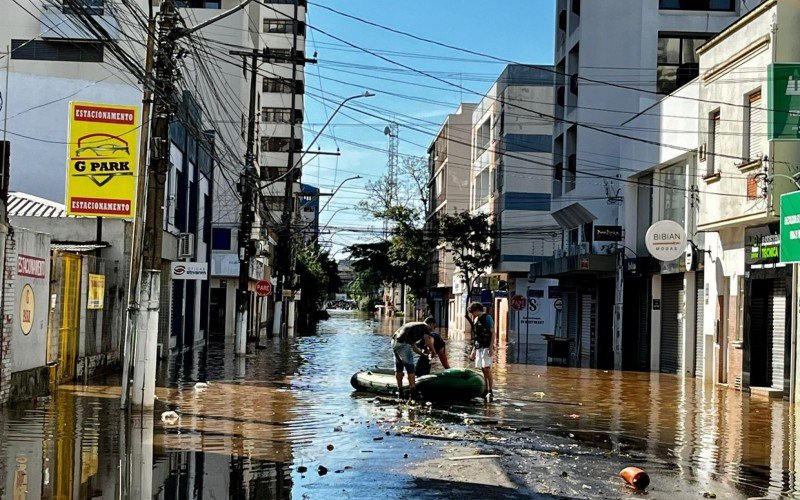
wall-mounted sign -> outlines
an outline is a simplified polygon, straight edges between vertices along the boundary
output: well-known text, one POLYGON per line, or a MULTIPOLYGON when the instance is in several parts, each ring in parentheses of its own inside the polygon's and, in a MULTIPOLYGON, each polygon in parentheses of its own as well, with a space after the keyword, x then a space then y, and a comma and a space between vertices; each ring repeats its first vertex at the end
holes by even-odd
POLYGON ((645 242, 648 250, 653 257, 661 261, 668 262, 680 258, 686 249, 687 241, 686 233, 682 226, 676 222, 671 220, 663 220, 653 224, 648 230, 645 236, 645 242))
POLYGON ((687 246, 685 252, 684 259, 685 257, 685 266, 687 271, 694 271, 697 269, 698 263, 697 249, 694 244, 690 242, 687 246))
POLYGON ((133 218, 135 213, 135 196, 136 192, 139 133, 139 107, 77 102, 70 102, 69 109, 68 159, 66 189, 66 210, 69 215, 126 218, 133 218))
POLYGON ((44 278, 47 276, 46 259, 20 254, 18 255, 17 272, 18 276, 23 276, 31 278, 44 278))
POLYGON ((655 310, 661 310, 661 299, 653 299, 652 302, 652 309, 655 310))
POLYGON ((594 228, 594 241, 613 242, 620 242, 623 238, 622 226, 596 226, 594 228))
POLYGON ((105 277, 104 275, 93 274, 89 273, 89 284, 87 305, 87 309, 92 310, 96 310, 103 309, 104 305, 105 277))
POLYGON ((780 262, 785 263, 800 263, 800 191, 781 195, 780 201, 780 247, 779 254, 780 262))
POLYGON ((171 279, 176 280, 206 280, 208 275, 208 264, 203 262, 172 262, 171 267, 171 279))
POLYGON ((35 311, 35 298, 33 289, 30 284, 26 284, 23 288, 20 300, 20 326, 23 334, 28 336, 33 326, 35 311))
POLYGON ((768 136, 769 140, 800 140, 800 64, 796 63, 781 63, 768 65, 768 136))

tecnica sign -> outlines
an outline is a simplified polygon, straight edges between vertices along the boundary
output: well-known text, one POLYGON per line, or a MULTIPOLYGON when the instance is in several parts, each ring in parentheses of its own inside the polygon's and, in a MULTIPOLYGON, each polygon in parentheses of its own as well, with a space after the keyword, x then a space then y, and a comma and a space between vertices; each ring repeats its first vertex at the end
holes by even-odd
POLYGON ((686 249, 687 241, 686 233, 682 226, 676 222, 671 220, 664 220, 655 223, 649 228, 645 236, 645 242, 648 250, 653 257, 661 261, 668 262, 678 259, 683 255, 686 249))
POLYGON ((780 204, 780 262, 785 263, 800 263, 800 191, 796 192, 781 195, 780 204))

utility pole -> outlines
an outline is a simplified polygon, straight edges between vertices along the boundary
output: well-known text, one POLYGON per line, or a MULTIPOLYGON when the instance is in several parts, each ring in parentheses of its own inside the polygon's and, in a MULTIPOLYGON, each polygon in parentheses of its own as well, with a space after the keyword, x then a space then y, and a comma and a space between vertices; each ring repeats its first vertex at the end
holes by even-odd
POLYGON ((177 22, 179 17, 173 0, 164 0, 161 4, 159 18, 158 41, 155 53, 154 105, 150 126, 151 143, 147 173, 147 189, 138 301, 139 309, 136 324, 136 334, 133 341, 134 355, 133 383, 131 393, 131 402, 134 407, 147 408, 153 407, 155 392, 155 378, 157 355, 162 257, 164 186, 170 166, 169 127, 173 111, 172 99, 175 92, 175 52, 177 36, 177 22))
MULTIPOLYGON (((290 141, 288 155, 287 175, 285 179, 284 202, 278 237, 278 271, 282 279, 280 289, 282 296, 285 289, 294 291, 295 283, 295 248, 292 230, 294 203, 294 185, 300 174, 295 167, 295 134, 297 86, 297 66, 298 26, 299 4, 298 0, 293 0, 294 8, 292 32, 293 38, 291 57, 292 67, 292 76, 290 118, 290 141)), ((281 313, 285 318, 281 331, 288 336, 294 336, 295 305, 293 297, 289 298, 281 296, 282 306, 275 309, 276 323, 281 326, 281 313)))
POLYGON ((254 150, 255 144, 257 71, 258 59, 267 55, 268 49, 263 52, 257 50, 247 51, 229 51, 233 55, 238 55, 246 58, 250 56, 251 72, 250 93, 248 111, 248 127, 246 149, 244 157, 244 168, 240 178, 239 190, 242 202, 238 237, 239 259, 239 281, 237 293, 237 302, 235 332, 235 355, 245 355, 249 320, 250 299, 249 284, 250 263, 253 251, 252 244, 252 229, 254 220, 253 203, 253 187, 257 179, 254 150))

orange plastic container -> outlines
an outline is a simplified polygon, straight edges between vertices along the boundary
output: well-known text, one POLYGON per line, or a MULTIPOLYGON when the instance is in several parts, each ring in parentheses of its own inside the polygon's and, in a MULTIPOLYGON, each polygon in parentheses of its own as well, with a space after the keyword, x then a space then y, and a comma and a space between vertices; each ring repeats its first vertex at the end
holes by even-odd
POLYGON ((643 490, 647 488, 650 483, 649 475, 644 471, 636 467, 628 467, 620 471, 619 475, 631 486, 639 490, 643 490))

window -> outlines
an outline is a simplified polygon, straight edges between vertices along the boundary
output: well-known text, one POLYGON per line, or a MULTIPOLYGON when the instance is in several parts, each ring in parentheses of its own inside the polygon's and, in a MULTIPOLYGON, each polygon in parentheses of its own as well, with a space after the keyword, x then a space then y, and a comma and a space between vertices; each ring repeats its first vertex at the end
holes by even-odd
POLYGON ((577 157, 575 153, 568 155, 567 169, 566 176, 564 184, 564 191, 565 193, 575 189, 576 187, 577 165, 577 157))
POLYGON ((482 170, 475 178, 475 206, 478 207, 483 205, 488 202, 491 194, 491 184, 490 186, 491 178, 489 168, 487 167, 482 170))
POLYGON ((83 13, 91 15, 103 15, 103 0, 74 0, 67 2, 62 3, 62 12, 69 14, 74 14, 83 13))
POLYGON ((294 22, 290 20, 263 19, 263 32, 267 33, 290 34, 292 33, 292 26, 297 26, 297 36, 305 36, 305 23, 299 22, 294 22))
POLYGON ((661 199, 661 214, 663 219, 675 221, 684 226, 685 221, 686 191, 684 186, 686 166, 685 163, 679 163, 662 169, 660 183, 663 188, 661 199))
POLYGON ((11 58, 22 60, 63 61, 78 62, 103 62, 103 45, 99 43, 64 41, 26 40, 12 40, 11 47, 11 58))
POLYGON ((231 250, 232 232, 231 228, 212 228, 212 250, 231 250))
MULTIPOLYGON (((262 152, 281 152, 288 153, 290 149, 290 138, 260 137, 260 148, 262 152)), ((294 149, 295 152, 302 150, 302 141, 295 138, 294 149)))
POLYGON ((221 0, 178 0, 175 5, 180 8, 205 9, 221 9, 221 0))
MULTIPOLYGON (((292 110, 289 108, 273 108, 263 107, 261 115, 261 121, 268 123, 290 123, 292 118, 292 110)), ((303 120, 303 115, 301 110, 295 110, 295 124, 301 124, 303 120)))
POLYGON ((265 58, 265 62, 272 63, 291 63, 295 61, 301 65, 305 65, 305 53, 302 51, 296 51, 293 58, 291 49, 267 49, 269 57, 265 58))
POLYGON ((763 158, 763 142, 766 118, 764 110, 762 106, 762 95, 760 89, 748 95, 746 101, 745 123, 744 130, 743 157, 752 160, 757 160, 763 158))
POLYGON ((663 10, 683 10, 706 11, 735 11, 735 0, 659 0, 659 8, 663 10))
POLYGON ((578 16, 580 15, 581 4, 581 0, 572 0, 572 13, 578 16))
POLYGON ((707 176, 711 176, 717 173, 716 156, 719 150, 720 114, 719 109, 709 114, 708 150, 707 153, 707 176))
MULTIPOLYGON (((295 3, 295 0, 269 0, 269 3, 274 4, 288 4, 290 5, 295 3)), ((306 7, 307 5, 307 0, 297 0, 297 5, 302 7, 306 7)))
POLYGON ((563 162, 560 162, 555 165, 553 179, 552 196, 561 196, 562 192, 562 185, 564 173, 564 168, 563 162))
MULTIPOLYGON (((262 85, 262 92, 273 93, 291 93, 293 87, 291 79, 277 78, 264 78, 262 85)), ((304 94, 304 87, 303 82, 299 80, 294 80, 294 87, 296 94, 304 94)))
POLYGON ((475 144, 477 149, 477 156, 479 156, 484 152, 490 147, 491 139, 491 121, 488 117, 476 130, 475 140, 475 144))
POLYGON ((708 39, 711 35, 695 35, 691 36, 669 35, 659 34, 658 47, 657 89, 659 93, 668 94, 697 77, 699 73, 699 59, 696 53, 697 48, 708 39))
POLYGON ((566 32, 567 28, 567 11, 562 9, 559 13, 558 18, 558 26, 559 30, 566 32))

